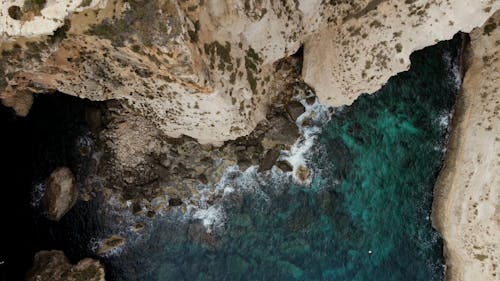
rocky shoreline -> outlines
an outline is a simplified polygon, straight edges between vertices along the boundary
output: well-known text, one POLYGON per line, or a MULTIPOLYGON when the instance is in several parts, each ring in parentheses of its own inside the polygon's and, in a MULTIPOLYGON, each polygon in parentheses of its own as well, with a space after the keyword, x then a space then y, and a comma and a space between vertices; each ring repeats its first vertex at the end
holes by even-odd
MULTIPOLYGON (((377 90, 394 74, 408 69, 410 53, 479 25, 500 7, 500 1, 404 1, 323 1, 315 4, 311 1, 243 1, 239 1, 234 10, 224 1, 209 5, 202 1, 74 1, 60 13, 53 12, 69 1, 17 1, 0 5, 6 20, 1 24, 0 101, 22 116, 28 115, 35 96, 61 93, 98 102, 84 110, 90 137, 82 137, 76 146, 83 170, 73 169, 57 185, 54 177, 46 182, 44 202, 49 218, 58 222, 73 207, 83 214, 91 208, 106 206, 95 218, 95 224, 107 224, 92 244, 79 246, 95 257, 111 256, 127 245, 129 237, 138 238, 156 216, 168 214, 175 218, 191 218, 197 222, 184 225, 191 239, 211 246, 215 240, 211 227, 216 223, 218 206, 230 192, 219 187, 222 180, 234 180, 235 175, 282 173, 307 186, 313 175, 298 154, 312 145, 311 137, 324 117, 310 109, 324 104, 338 106, 351 104, 360 94, 377 90)), ((496 280, 500 275, 499 150, 499 128, 500 12, 496 12, 483 26, 472 31, 462 91, 458 98, 446 159, 435 188, 432 222, 444 238, 448 280, 463 281, 481 277, 481 281, 496 280)), ((64 254, 44 252, 35 256, 39 264, 44 259, 63 263, 67 275, 80 265, 71 266, 64 254)), ((69 216, 83 229, 87 226, 69 212, 69 216)))
POLYGON ((500 23, 500 13, 498 12, 483 25, 470 33, 470 45, 465 55, 466 69, 461 91, 457 99, 445 161, 435 186, 432 219, 434 226, 442 235, 444 242, 444 253, 446 260, 446 280, 455 281, 476 280, 489 281, 498 280, 500 273, 500 194, 499 163, 500 139, 499 96, 500 46, 499 41, 500 31, 497 27, 500 23))

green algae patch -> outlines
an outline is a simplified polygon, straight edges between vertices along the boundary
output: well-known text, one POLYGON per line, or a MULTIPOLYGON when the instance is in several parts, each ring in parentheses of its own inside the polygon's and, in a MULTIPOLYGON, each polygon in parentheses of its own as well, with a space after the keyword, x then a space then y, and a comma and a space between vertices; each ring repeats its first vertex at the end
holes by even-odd
POLYGON ((231 54, 231 45, 226 41, 224 45, 216 41, 209 44, 205 44, 204 47, 205 54, 209 56, 211 70, 216 68, 223 73, 225 70, 231 71, 233 70, 231 54))
POLYGON ((253 48, 249 48, 246 53, 245 60, 245 70, 246 68, 247 79, 253 94, 256 95, 258 94, 257 87, 257 74, 259 71, 259 67, 260 65, 263 61, 255 51, 253 48))
POLYGON ((489 257, 486 255, 481 254, 477 254, 473 257, 476 257, 474 258, 480 261, 483 261, 489 257))
POLYGON ((44 8, 46 4, 46 0, 25 0, 22 9, 23 13, 28 13, 32 12, 34 15, 39 16, 41 15, 40 11, 44 8))

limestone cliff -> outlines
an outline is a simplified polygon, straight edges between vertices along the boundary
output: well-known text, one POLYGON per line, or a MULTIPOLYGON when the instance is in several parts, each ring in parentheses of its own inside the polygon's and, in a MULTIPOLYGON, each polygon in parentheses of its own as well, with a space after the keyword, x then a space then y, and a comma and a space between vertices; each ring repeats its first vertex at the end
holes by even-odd
POLYGON ((471 280, 498 280, 500 273, 498 265, 500 261, 500 161, 500 120, 499 116, 500 104, 500 28, 500 12, 498 12, 480 28, 475 29, 470 33, 471 41, 467 56, 468 63, 461 92, 458 97, 451 136, 446 159, 435 189, 435 199, 433 209, 433 223, 443 236, 444 241, 448 280, 460 281, 471 280))
POLYGON ((500 1, 423 0, 391 1, 372 0, 348 1, 267 1, 263 0, 187 1, 120 1, 104 1, 75 1, 60 13, 50 12, 66 1, 42 1, 37 11, 43 16, 27 16, 29 8, 3 3, 0 10, 7 23, 2 26, 3 51, 0 70, 5 78, 0 83, 2 103, 12 106, 21 114, 26 114, 30 106, 32 93, 45 93, 55 91, 93 100, 118 99, 140 114, 145 116, 170 137, 190 136, 203 143, 218 143, 250 133, 260 121, 264 119, 270 103, 286 93, 286 85, 302 78, 285 76, 279 70, 281 59, 294 53, 304 44, 303 80, 315 89, 321 101, 331 105, 350 104, 360 93, 376 91, 393 74, 407 69, 411 52, 452 36, 459 30, 467 31, 483 23, 500 5, 500 1), (32 37, 53 32, 49 37, 32 37))

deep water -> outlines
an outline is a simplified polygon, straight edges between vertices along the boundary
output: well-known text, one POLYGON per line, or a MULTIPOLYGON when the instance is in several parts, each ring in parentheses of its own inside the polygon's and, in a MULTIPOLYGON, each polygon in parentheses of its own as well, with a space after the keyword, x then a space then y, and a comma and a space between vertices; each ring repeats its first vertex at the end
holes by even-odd
POLYGON ((457 90, 458 38, 417 52, 411 58, 411 69, 394 77, 376 94, 360 96, 352 106, 338 109, 323 129, 307 158, 313 169, 314 178, 310 187, 293 184, 291 179, 277 174, 270 176, 235 172, 228 184, 236 191, 224 201, 223 227, 205 235, 200 222, 182 223, 170 217, 156 219, 147 234, 121 253, 106 259, 111 280, 332 280, 421 281, 443 280, 442 242, 430 222, 433 186, 442 163, 449 121, 457 90))
MULTIPOLYGON (((45 180, 52 170, 60 166, 66 166, 75 171, 82 162, 84 157, 79 154, 77 145, 79 137, 87 131, 85 117, 85 109, 96 103, 57 93, 36 96, 29 114, 25 117, 16 116, 12 109, 0 105, 0 151, 2 168, 0 174, 2 181, 0 188, 0 220, 2 221, 0 247, 0 281, 24 280, 25 273, 32 265, 35 252, 44 249, 61 249, 66 247, 54 235, 54 233, 71 233, 72 226, 64 217, 59 224, 46 220, 41 212, 41 208, 33 208, 32 188, 45 180)), ((73 243, 68 243, 67 247, 73 247, 73 243)), ((76 259, 83 258, 77 254, 76 259)))

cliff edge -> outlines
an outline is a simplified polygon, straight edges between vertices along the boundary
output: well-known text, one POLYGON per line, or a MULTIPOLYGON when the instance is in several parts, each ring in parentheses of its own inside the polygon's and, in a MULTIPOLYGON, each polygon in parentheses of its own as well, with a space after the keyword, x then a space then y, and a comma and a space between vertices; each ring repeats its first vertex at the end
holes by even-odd
POLYGON ((500 275, 500 177, 500 153, 500 97, 499 93, 500 81, 500 14, 499 11, 480 28, 474 29, 470 34, 471 41, 467 55, 468 65, 465 75, 461 92, 458 96, 449 144, 444 166, 436 183, 434 203, 432 216, 434 225, 443 236, 447 269, 446 272, 447 280, 459 281, 474 280, 498 280, 500 275))
POLYGON ((294 80, 304 81, 314 89, 321 102, 335 106, 350 104, 359 94, 376 92, 392 75, 408 69, 412 52, 451 37, 459 31, 467 32, 480 25, 500 7, 500 1, 450 0, 385 0, 335 1, 314 0, 278 1, 263 0, 187 1, 140 0, 128 1, 43 1, 35 8, 30 8, 29 1, 1 4, 0 9, 6 24, 0 26, 3 53, 0 62, 0 96, 4 104, 14 107, 20 115, 28 114, 32 93, 48 93, 56 91, 93 100, 118 100, 153 122, 169 137, 189 136, 203 143, 219 143, 249 134, 266 115, 269 106, 275 99, 287 94, 286 85, 291 82, 278 71, 282 59, 293 55, 304 45, 302 76, 294 80), (64 2, 72 3, 61 13, 53 12, 64 2))

